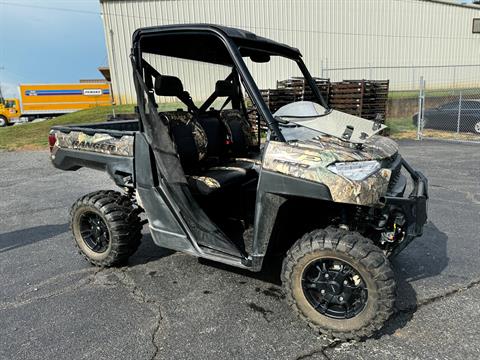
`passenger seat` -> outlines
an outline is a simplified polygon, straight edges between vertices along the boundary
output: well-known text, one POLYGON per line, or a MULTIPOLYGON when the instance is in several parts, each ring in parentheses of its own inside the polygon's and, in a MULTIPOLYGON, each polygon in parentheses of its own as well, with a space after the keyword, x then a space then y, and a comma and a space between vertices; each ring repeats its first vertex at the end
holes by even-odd
POLYGON ((207 139, 208 144, 207 149, 207 157, 212 158, 220 158, 224 153, 227 137, 227 129, 217 116, 216 116, 209 113, 205 114, 196 116, 196 119, 202 127, 205 132, 207 139))
POLYGON ((251 125, 240 110, 232 109, 229 109, 220 111, 220 118, 227 127, 231 138, 230 153, 232 159, 230 163, 233 166, 238 166, 249 170, 257 168, 261 165, 261 153, 252 155, 252 150, 256 149, 256 140, 255 135, 252 130, 251 125))
POLYGON ((247 169, 242 167, 233 165, 206 167, 208 147, 207 133, 201 125, 195 120, 191 114, 184 111, 176 111, 159 113, 166 118, 169 124, 172 138, 177 148, 177 151, 188 182, 192 192, 206 196, 215 193, 229 190, 233 187, 237 187, 250 180, 251 177, 247 169))

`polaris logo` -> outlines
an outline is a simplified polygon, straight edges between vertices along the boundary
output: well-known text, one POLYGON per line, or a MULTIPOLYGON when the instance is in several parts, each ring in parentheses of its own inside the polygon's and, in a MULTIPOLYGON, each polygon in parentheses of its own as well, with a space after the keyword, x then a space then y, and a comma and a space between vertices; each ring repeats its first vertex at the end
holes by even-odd
POLYGON ((98 96, 102 95, 102 90, 100 89, 84 89, 83 91, 83 95, 88 96, 98 96))

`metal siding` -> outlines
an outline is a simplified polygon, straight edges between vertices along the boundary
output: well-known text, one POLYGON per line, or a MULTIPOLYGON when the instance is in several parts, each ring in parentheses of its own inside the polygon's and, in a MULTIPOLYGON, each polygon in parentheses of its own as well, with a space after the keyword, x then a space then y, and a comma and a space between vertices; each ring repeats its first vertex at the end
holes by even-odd
MULTIPOLYGON (((420 75, 424 75, 430 85, 449 83, 463 84, 480 81, 480 67, 458 68, 374 69, 374 67, 476 64, 480 56, 480 34, 472 34, 472 19, 480 16, 480 10, 470 7, 462 7, 417 0, 325 0, 321 1, 309 0, 166 0, 114 1, 104 0, 102 4, 109 63, 112 70, 114 96, 118 103, 132 103, 136 101, 129 58, 132 32, 138 27, 178 23, 213 23, 247 29, 263 36, 300 48, 313 75, 329 77, 335 81, 344 79, 369 78, 390 79, 393 88, 414 88, 420 75), (114 60, 110 30, 113 30, 114 60), (365 69, 339 69, 339 68, 367 67, 365 69)), ((193 68, 181 63, 179 73, 193 80, 194 88, 187 90, 197 94, 207 94, 212 90, 204 85, 212 74, 194 72, 193 68)), ((259 87, 273 87, 277 78, 276 74, 284 75, 287 69, 276 67, 259 75, 259 87)), ((170 62, 161 63, 163 73, 171 73, 178 67, 170 62)))

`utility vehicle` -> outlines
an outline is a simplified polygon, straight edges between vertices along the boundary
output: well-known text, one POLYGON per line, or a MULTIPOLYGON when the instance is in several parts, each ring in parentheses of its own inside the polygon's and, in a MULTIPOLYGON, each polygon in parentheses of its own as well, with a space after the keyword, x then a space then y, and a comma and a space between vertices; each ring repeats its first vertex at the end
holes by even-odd
POLYGON ((153 241, 159 246, 257 272, 261 270, 266 256, 284 256, 281 276, 288 303, 295 312, 313 327, 330 336, 345 339, 366 337, 378 330, 392 313, 395 297, 395 282, 389 259, 397 254, 416 237, 420 236, 426 219, 427 180, 421 173, 411 168, 398 152, 395 142, 377 134, 386 126, 327 108, 298 50, 243 30, 213 25, 195 24, 141 28, 134 33, 131 56, 139 119, 79 126, 54 126, 50 134, 51 158, 57 168, 71 171, 83 167, 105 170, 123 191, 99 191, 81 197, 71 208, 71 229, 80 253, 95 266, 111 266, 124 263, 138 248, 141 239, 142 221, 139 214, 144 212, 153 241), (272 114, 262 98, 253 74, 270 75, 255 67, 279 59, 290 61, 300 72, 318 101, 291 103, 272 114), (218 66, 228 70, 227 75, 214 83, 211 94, 201 103, 195 102, 183 84, 190 79, 192 88, 219 72, 193 73, 186 60, 218 66), (268 126, 265 140, 249 124, 245 101, 246 93, 268 126), (158 106, 163 97, 175 98, 183 103, 183 108, 176 111, 158 112, 158 106), (171 72, 191 75, 181 80, 171 72))

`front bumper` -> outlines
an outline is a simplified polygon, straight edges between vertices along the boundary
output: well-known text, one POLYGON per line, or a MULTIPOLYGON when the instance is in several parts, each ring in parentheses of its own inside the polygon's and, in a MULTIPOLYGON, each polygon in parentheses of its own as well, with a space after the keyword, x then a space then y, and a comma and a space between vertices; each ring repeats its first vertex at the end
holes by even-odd
POLYGON ((415 170, 402 158, 401 163, 402 167, 408 172, 413 182, 413 189, 408 197, 386 196, 382 199, 387 206, 401 209, 405 216, 407 225, 404 239, 395 246, 389 256, 394 257, 406 247, 413 239, 422 235, 423 233, 423 228, 427 220, 428 200, 428 179, 420 172, 415 170))

